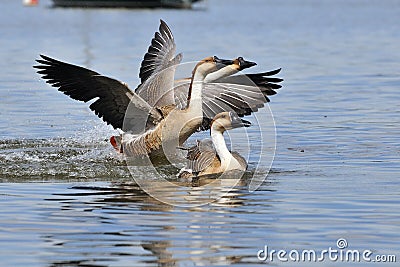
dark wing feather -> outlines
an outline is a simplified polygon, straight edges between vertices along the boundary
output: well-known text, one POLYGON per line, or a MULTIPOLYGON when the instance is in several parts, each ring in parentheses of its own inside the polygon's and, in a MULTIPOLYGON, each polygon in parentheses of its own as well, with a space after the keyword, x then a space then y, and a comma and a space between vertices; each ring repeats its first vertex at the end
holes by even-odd
POLYGON ((141 84, 134 91, 152 106, 156 106, 159 107, 174 104, 173 85, 176 65, 180 63, 182 57, 181 53, 175 56, 176 46, 171 30, 163 20, 160 21, 159 31, 155 33, 155 35, 141 64, 140 72, 139 76, 141 80, 141 84))
POLYGON ((203 93, 203 113, 204 119, 200 130, 208 130, 210 120, 222 110, 228 111, 232 110, 242 117, 258 111, 258 109, 263 107, 266 102, 270 102, 268 96, 276 94, 276 90, 282 87, 279 83, 283 81, 283 79, 274 77, 269 77, 279 73, 282 69, 277 69, 272 71, 252 74, 241 74, 218 79, 214 82, 204 84, 203 93))
POLYGON ((136 109, 155 121, 161 118, 145 101, 135 94, 124 84, 114 79, 101 75, 94 71, 78 66, 56 60, 42 54, 40 59, 36 61, 41 65, 34 66, 42 77, 48 83, 73 99, 85 102, 98 98, 90 106, 97 116, 103 119, 107 124, 111 124, 115 128, 123 128, 124 117, 130 103, 133 102, 136 109))
POLYGON ((254 112, 257 112, 260 107, 261 109, 268 100, 264 94, 257 86, 252 86, 235 84, 215 83, 207 83, 203 92, 203 116, 205 119, 200 130, 205 130, 209 129, 209 125, 207 125, 207 121, 210 121, 217 114, 224 111, 233 111, 241 117, 249 115, 254 112))
POLYGON ((216 152, 211 140, 203 140, 201 141, 197 140, 196 145, 192 146, 193 147, 188 148, 187 159, 188 159, 187 168, 193 171, 191 172, 195 174, 196 174, 204 170, 212 164, 216 155, 216 152))
MULTIPOLYGON (((216 80, 212 82, 205 83, 203 89, 203 123, 199 130, 201 131, 209 129, 209 124, 214 117, 214 116, 223 111, 233 111, 242 117, 258 111, 258 109, 263 107, 269 100, 268 96, 276 94, 276 90, 282 87, 279 83, 284 80, 280 78, 270 77, 279 73, 282 69, 278 69, 270 71, 252 74, 243 74, 225 77, 216 80)), ((175 88, 175 96, 182 95, 187 95, 190 82, 190 80, 182 80, 175 88)))
POLYGON ((243 74, 222 78, 215 81, 217 83, 239 84, 244 85, 252 86, 256 85, 265 95, 273 95, 277 93, 274 91, 282 87, 279 83, 283 81, 283 79, 275 77, 270 77, 277 74, 281 71, 281 68, 266 72, 251 74, 243 74))
POLYGON ((162 20, 160 20, 159 31, 155 33, 155 35, 151 42, 151 44, 148 49, 148 52, 144 56, 141 66, 139 76, 143 84, 155 71, 160 69, 161 66, 167 65, 170 60, 174 58, 176 47, 172 33, 170 29, 166 23, 162 20))

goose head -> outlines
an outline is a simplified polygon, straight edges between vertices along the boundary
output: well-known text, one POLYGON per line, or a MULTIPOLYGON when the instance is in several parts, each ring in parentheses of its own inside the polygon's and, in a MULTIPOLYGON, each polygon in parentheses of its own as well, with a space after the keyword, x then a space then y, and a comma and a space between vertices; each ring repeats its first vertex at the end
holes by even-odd
POLYGON ((257 63, 245 60, 243 57, 238 57, 238 58, 234 60, 235 65, 239 66, 237 70, 240 71, 253 66, 257 65, 257 63))
POLYGON ((205 58, 199 62, 198 62, 193 71, 193 74, 198 73, 199 73, 205 76, 210 73, 218 70, 228 65, 232 65, 233 64, 233 60, 231 60, 221 59, 216 56, 212 56, 214 57, 209 57, 205 58))
POLYGON ((254 66, 257 64, 255 62, 247 61, 242 57, 238 57, 232 61, 232 64, 228 65, 225 66, 217 71, 211 73, 207 75, 204 81, 205 82, 213 82, 219 79, 227 77, 237 73, 238 72, 250 67, 254 66))
POLYGON ((230 130, 235 128, 244 127, 248 127, 252 124, 250 122, 242 119, 234 112, 230 111, 231 112, 222 112, 216 115, 212 121, 211 124, 211 129, 214 130, 218 131, 222 133, 226 130, 230 130))

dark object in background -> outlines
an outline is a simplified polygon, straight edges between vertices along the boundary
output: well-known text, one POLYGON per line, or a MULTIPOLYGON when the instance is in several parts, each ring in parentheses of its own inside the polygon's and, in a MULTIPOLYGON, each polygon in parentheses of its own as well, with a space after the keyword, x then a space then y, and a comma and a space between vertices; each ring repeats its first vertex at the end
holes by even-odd
POLYGON ((54 6, 59 7, 107 7, 139 8, 191 8, 192 4, 201 0, 53 0, 54 6))

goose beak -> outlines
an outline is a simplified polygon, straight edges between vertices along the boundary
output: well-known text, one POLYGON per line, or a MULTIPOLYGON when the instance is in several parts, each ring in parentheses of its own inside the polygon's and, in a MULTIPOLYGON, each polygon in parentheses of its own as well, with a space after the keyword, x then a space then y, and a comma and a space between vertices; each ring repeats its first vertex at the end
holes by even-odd
POLYGON ((250 122, 246 120, 240 119, 238 120, 232 121, 231 124, 232 129, 236 128, 245 127, 249 127, 251 126, 251 122, 250 122))
POLYGON ((250 122, 246 120, 241 119, 236 113, 230 112, 231 121, 231 125, 232 129, 242 127, 247 127, 251 126, 251 122, 250 122))
POLYGON ((250 127, 251 126, 251 122, 250 122, 246 120, 241 119, 241 123, 242 123, 244 127, 250 127))
POLYGON ((216 56, 214 56, 214 59, 215 63, 226 66, 226 65, 230 65, 234 64, 234 61, 232 60, 221 59, 216 56))
POLYGON ((243 57, 239 57, 238 59, 240 68, 239 70, 241 70, 257 65, 257 63, 249 61, 244 60, 244 58, 243 57))

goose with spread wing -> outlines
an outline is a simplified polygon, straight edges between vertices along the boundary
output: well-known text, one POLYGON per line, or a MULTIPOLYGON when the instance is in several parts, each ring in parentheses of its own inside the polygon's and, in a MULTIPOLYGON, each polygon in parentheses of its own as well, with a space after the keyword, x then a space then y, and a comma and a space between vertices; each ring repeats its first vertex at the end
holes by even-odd
MULTIPOLYGON (((37 61, 41 65, 34 66, 47 82, 65 94, 76 100, 87 102, 94 100, 89 107, 108 124, 127 133, 123 141, 133 141, 142 134, 155 128, 172 110, 177 109, 176 99, 186 99, 182 109, 189 109, 192 91, 192 85, 200 82, 193 83, 192 79, 186 79, 174 81, 175 66, 183 59, 181 54, 175 55, 176 45, 171 31, 165 22, 161 20, 159 30, 155 35, 141 65, 139 76, 142 82, 133 92, 126 84, 93 71, 82 67, 70 64, 43 55, 37 61), (125 116, 132 113, 133 117, 125 116)), ((241 116, 247 115, 261 107, 268 101, 267 95, 275 94, 275 90, 280 88, 279 83, 282 79, 270 77, 278 73, 280 69, 270 72, 230 76, 240 70, 256 64, 240 58, 236 59, 234 63, 221 60, 213 58, 215 64, 223 63, 232 65, 223 68, 205 77, 201 85, 203 94, 196 95, 202 104, 196 105, 192 104, 192 110, 196 110, 196 114, 202 114, 205 120, 203 129, 207 129, 208 121, 222 110, 230 107, 241 116), (243 78, 246 78, 248 82, 243 83, 243 78)), ((202 125, 192 120, 189 131, 179 133, 179 143, 184 141, 202 125)), ((153 145, 139 151, 148 153, 152 151, 153 145)))
POLYGON ((154 151, 156 153, 160 152, 164 153, 167 151, 174 151, 177 146, 181 145, 198 129, 201 124, 203 119, 202 106, 202 99, 203 81, 208 74, 224 66, 232 64, 232 60, 222 60, 214 56, 203 59, 194 68, 187 98, 187 103, 185 108, 181 109, 174 106, 163 106, 168 108, 163 111, 163 119, 154 127, 149 129, 144 133, 139 135, 127 133, 123 134, 122 141, 122 145, 125 155, 130 156, 144 155, 154 151))

